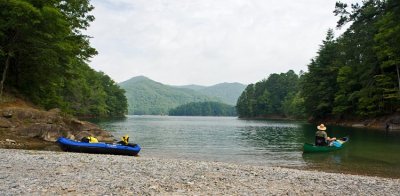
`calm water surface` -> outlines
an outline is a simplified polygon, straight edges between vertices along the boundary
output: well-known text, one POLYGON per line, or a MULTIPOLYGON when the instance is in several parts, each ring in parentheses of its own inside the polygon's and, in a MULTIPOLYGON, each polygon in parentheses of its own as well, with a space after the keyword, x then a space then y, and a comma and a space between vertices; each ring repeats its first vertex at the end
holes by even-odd
POLYGON ((112 131, 117 138, 129 133, 132 142, 142 145, 141 157, 152 156, 185 159, 230 162, 246 164, 280 166, 289 167, 315 169, 331 172, 349 173, 400 178, 400 132, 391 132, 387 136, 384 131, 378 130, 358 129, 345 127, 329 126, 327 131, 328 135, 337 137, 350 136, 350 141, 344 148, 339 151, 327 153, 307 154, 302 154, 302 145, 306 142, 313 142, 316 125, 300 122, 268 120, 240 120, 234 117, 181 117, 159 116, 128 116, 124 120, 104 121, 97 122, 101 127, 112 131))

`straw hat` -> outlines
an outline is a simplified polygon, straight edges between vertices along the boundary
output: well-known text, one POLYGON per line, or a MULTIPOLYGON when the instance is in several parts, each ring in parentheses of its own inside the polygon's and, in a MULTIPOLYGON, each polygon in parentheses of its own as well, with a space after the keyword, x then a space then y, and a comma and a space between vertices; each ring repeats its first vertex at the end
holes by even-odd
POLYGON ((320 130, 326 130, 326 128, 324 124, 319 124, 321 125, 317 126, 317 129, 320 130))

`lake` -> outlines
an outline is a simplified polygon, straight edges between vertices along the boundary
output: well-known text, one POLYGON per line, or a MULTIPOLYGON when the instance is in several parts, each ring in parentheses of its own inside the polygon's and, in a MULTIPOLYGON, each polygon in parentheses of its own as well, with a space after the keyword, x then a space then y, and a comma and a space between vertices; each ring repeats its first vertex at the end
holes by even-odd
POLYGON ((184 117, 162 116, 128 116, 124 120, 101 121, 95 122, 101 127, 110 131, 118 138, 126 134, 130 134, 130 142, 141 144, 142 149, 139 156, 148 157, 159 157, 198 160, 228 162, 243 164, 278 166, 305 169, 315 169, 330 172, 334 172, 400 178, 400 131, 387 133, 381 130, 377 130, 332 126, 327 126, 327 132, 329 136, 341 137, 349 136, 350 140, 343 149, 335 152, 310 154, 303 154, 302 145, 306 142, 313 143, 316 125, 303 122, 272 120, 242 120, 235 117, 184 117))

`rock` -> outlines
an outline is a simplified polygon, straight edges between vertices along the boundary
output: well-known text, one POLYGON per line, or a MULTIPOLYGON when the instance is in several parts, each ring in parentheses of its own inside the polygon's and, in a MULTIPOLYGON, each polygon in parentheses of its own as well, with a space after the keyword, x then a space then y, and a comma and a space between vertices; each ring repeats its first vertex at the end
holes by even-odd
POLYGON ((101 129, 96 125, 92 123, 78 120, 74 118, 63 115, 59 109, 52 109, 48 111, 44 111, 28 107, 8 107, 0 109, 0 114, 4 114, 2 118, 0 115, 0 128, 9 129, 4 131, 8 132, 12 132, 16 135, 32 138, 39 138, 45 141, 55 141, 61 136, 73 139, 81 139, 82 137, 91 136, 96 137, 99 141, 108 142, 114 142, 115 140, 112 134, 106 131, 101 129))
POLYGON ((76 119, 72 119, 71 122, 75 124, 81 125, 85 125, 84 124, 83 122, 76 119))
POLYGON ((81 131, 79 132, 78 133, 74 135, 77 140, 80 140, 85 137, 90 137, 88 136, 96 137, 92 135, 87 131, 81 131))
POLYGON ((352 124, 352 127, 359 127, 357 128, 365 127, 365 125, 363 124, 352 124))
POLYGON ((16 141, 15 140, 7 139, 5 141, 12 144, 16 144, 16 141))
POLYGON ((400 116, 398 116, 394 117, 392 120, 391 118, 391 123, 396 124, 400 124, 400 116))
POLYGON ((2 115, 3 117, 7 118, 11 118, 13 115, 13 113, 9 111, 4 111, 2 115))
POLYGON ((52 109, 51 109, 47 112, 58 114, 62 113, 60 112, 62 111, 58 108, 54 108, 52 109))
POLYGON ((62 126, 54 124, 36 123, 35 124, 31 124, 27 126, 19 128, 17 132, 17 134, 34 138, 34 137, 44 139, 42 140, 49 141, 56 141, 58 137, 63 136, 67 131, 62 126))
POLYGON ((0 128, 11 128, 12 127, 12 123, 7 119, 2 117, 0 117, 0 128))
POLYGON ((57 141, 58 138, 64 135, 63 133, 67 131, 65 130, 57 129, 59 130, 52 130, 45 132, 44 131, 41 135, 41 138, 46 141, 50 141, 54 142, 57 141))

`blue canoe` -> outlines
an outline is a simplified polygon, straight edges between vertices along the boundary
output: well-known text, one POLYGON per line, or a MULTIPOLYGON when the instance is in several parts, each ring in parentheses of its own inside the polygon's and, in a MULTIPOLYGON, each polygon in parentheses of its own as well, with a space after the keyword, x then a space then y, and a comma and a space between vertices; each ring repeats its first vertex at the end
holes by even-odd
POLYGON ((60 137, 57 141, 62 150, 72 152, 94 153, 99 154, 108 154, 123 155, 127 155, 136 156, 142 148, 137 144, 127 144, 129 145, 113 144, 100 142, 96 143, 89 143, 77 141, 62 137, 60 137))

